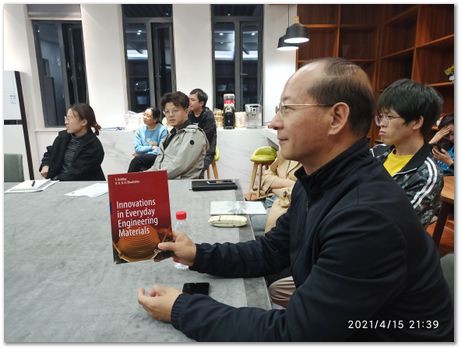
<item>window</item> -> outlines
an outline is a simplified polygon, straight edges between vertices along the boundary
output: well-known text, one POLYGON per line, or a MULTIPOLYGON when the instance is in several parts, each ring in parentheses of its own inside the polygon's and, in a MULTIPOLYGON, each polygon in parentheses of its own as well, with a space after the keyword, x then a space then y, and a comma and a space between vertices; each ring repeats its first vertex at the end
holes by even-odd
POLYGON ((244 110, 244 104, 255 103, 262 104, 262 51, 263 5, 212 5, 213 21, 214 78, 214 95, 216 107, 223 108, 223 94, 230 93, 235 93, 235 108, 239 111, 244 110))
POLYGON ((158 106, 162 95, 175 89, 174 61, 172 36, 172 5, 123 5, 126 55, 128 91, 130 110, 137 112, 142 112, 149 106, 158 106))
POLYGON ((50 127, 60 126, 64 125, 64 121, 63 117, 66 113, 69 106, 76 103, 86 103, 88 99, 86 84, 86 77, 81 22, 40 21, 33 21, 34 36, 36 49, 43 110, 45 118, 45 126, 50 127))

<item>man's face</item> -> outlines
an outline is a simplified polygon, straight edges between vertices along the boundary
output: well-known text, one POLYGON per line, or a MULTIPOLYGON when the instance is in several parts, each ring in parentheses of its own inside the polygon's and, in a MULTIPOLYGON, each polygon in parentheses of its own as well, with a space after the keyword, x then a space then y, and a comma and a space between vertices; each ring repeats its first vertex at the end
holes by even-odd
POLYGON ((402 144, 408 140, 414 133, 413 127, 414 121, 406 123, 404 119, 393 109, 382 109, 379 114, 380 120, 380 126, 379 135, 384 143, 388 145, 393 145, 398 146, 402 144))
POLYGON ((285 86, 281 98, 281 102, 285 105, 280 112, 277 113, 271 123, 271 126, 277 129, 277 135, 280 146, 280 153, 284 158, 297 161, 301 163, 306 167, 315 167, 328 146, 327 141, 327 136, 329 127, 328 123, 330 118, 327 116, 331 108, 317 105, 318 103, 313 97, 306 92, 322 75, 322 68, 313 62, 311 69, 307 68, 303 72, 294 74, 285 86), (293 105, 289 107, 289 104, 313 104, 308 106, 293 105))
POLYGON ((189 97, 189 110, 194 112, 195 113, 201 112, 203 104, 203 102, 200 102, 198 98, 197 94, 190 94, 189 97))
POLYGON ((163 111, 167 119, 168 124, 172 126, 173 127, 177 127, 183 124, 188 118, 187 113, 187 109, 184 109, 181 105, 177 106, 172 103, 173 102, 169 102, 165 104, 164 111, 163 111))

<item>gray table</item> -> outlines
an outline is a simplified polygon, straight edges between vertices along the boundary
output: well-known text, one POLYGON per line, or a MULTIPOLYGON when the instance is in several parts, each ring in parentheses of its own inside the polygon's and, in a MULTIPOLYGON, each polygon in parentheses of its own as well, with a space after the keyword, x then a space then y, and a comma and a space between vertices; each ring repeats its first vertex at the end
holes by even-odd
MULTIPOLYGON (((59 182, 43 192, 4 194, 4 319, 5 341, 9 343, 26 342, 187 342, 188 338, 169 324, 159 322, 150 317, 137 302, 137 291, 139 287, 149 288, 155 283, 170 285, 180 289, 183 283, 205 281, 210 282, 210 296, 219 301, 236 307, 249 306, 267 309, 271 308, 267 290, 263 278, 242 279, 225 279, 175 268, 171 259, 156 263, 148 261, 117 265, 113 263, 111 240, 108 194, 95 198, 66 196, 65 193, 88 186, 91 182, 59 182)), ((187 210, 189 223, 193 227, 190 236, 196 242, 235 242, 253 239, 252 229, 249 225, 243 228, 221 229, 208 225, 209 205, 212 200, 242 200, 241 190, 194 192, 190 190, 190 181, 169 181, 172 216, 176 210, 187 210)), ((5 184, 5 189, 13 185, 5 184)))

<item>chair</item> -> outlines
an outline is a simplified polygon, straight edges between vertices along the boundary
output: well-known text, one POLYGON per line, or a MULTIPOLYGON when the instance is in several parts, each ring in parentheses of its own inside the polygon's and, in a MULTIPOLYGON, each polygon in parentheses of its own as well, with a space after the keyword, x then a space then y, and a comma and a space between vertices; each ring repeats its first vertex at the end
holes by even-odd
POLYGON ((251 177, 250 182, 250 192, 245 195, 246 200, 257 200, 261 199, 260 194, 262 177, 264 169, 268 169, 269 165, 273 163, 277 156, 277 152, 276 149, 270 146, 263 146, 256 149, 251 156, 250 160, 253 162, 253 168, 251 177), (254 187, 257 175, 259 176, 258 184, 257 187, 254 187))
POLYGON ((454 300, 454 253, 451 253, 444 255, 440 260, 441 267, 452 297, 452 300, 454 300))
POLYGON ((215 155, 213 160, 211 163, 208 167, 206 172, 208 180, 209 178, 210 180, 210 168, 212 167, 213 174, 215 179, 219 179, 219 177, 216 163, 219 159, 220 157, 220 153, 219 149, 216 144, 216 146, 215 155))
POLYGON ((24 181, 23 165, 22 154, 4 154, 4 182, 20 182, 24 181))

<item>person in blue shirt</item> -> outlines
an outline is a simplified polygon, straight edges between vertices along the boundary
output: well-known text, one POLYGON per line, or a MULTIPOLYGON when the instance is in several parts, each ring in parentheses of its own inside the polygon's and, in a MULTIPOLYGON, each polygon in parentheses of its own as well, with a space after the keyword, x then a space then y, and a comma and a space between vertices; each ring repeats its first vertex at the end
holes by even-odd
POLYGON ((153 165, 157 156, 160 152, 160 145, 166 138, 168 134, 167 128, 160 122, 160 117, 161 113, 159 109, 150 107, 145 110, 143 118, 144 124, 136 130, 134 147, 135 151, 134 157, 131 161, 127 172, 138 172, 147 170, 153 165))
POLYGON ((444 116, 438 126, 439 130, 432 138, 429 143, 433 145, 432 153, 437 162, 438 165, 445 175, 454 175, 454 113, 444 116))

